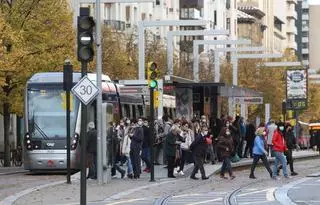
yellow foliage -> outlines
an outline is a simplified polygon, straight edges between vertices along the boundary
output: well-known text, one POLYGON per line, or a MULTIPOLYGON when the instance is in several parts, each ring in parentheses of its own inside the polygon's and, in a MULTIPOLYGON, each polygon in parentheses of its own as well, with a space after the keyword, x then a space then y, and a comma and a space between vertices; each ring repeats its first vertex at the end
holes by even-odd
POLYGON ((72 25, 72 14, 68 7, 67 0, 51 0, 33 1, 15 0, 0 4, 0 47, 2 55, 0 53, 0 102, 7 103, 11 106, 10 112, 22 113, 23 92, 26 81, 31 75, 37 72, 56 71, 62 71, 64 60, 69 57, 75 63, 74 56, 75 34, 72 25))

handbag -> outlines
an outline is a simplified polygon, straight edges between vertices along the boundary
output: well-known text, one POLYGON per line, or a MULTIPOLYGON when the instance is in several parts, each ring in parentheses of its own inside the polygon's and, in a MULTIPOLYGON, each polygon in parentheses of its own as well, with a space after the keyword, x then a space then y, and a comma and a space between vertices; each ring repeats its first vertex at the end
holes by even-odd
POLYGON ((211 145, 212 143, 212 138, 211 137, 207 137, 206 136, 205 141, 207 145, 211 145))

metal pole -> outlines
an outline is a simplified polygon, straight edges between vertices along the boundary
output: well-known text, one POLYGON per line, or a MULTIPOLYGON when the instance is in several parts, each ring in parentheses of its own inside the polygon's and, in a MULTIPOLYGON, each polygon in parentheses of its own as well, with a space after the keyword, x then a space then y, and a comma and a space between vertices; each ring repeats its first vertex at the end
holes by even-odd
POLYGON ((295 114, 295 120, 296 122, 294 132, 295 130, 295 135, 297 141, 298 137, 301 137, 297 134, 299 134, 298 131, 298 110, 294 110, 295 114))
POLYGON ((144 40, 144 27, 142 22, 139 22, 138 25, 138 40, 139 58, 139 72, 138 77, 139 80, 143 80, 145 79, 145 75, 144 64, 145 63, 144 56, 145 43, 144 40))
POLYGON ((102 134, 102 56, 101 35, 101 25, 100 0, 96 0, 96 47, 97 51, 96 62, 96 71, 97 75, 96 78, 97 86, 99 89, 99 93, 97 97, 97 108, 96 106, 97 114, 97 122, 96 120, 97 128, 97 174, 98 184, 102 184, 103 183, 102 154, 106 152, 104 152, 102 144, 102 137, 104 137, 102 134))
POLYGON ((214 51, 214 81, 215 83, 219 83, 220 81, 220 63, 219 52, 214 51))
POLYGON ((150 120, 150 129, 152 146, 151 149, 151 167, 150 178, 150 182, 154 182, 155 181, 154 176, 154 143, 155 138, 154 119, 154 88, 150 88, 150 120))
POLYGON ((71 176, 70 163, 71 141, 70 143, 71 138, 70 133, 70 91, 69 88, 66 92, 66 119, 67 141, 67 174, 67 183, 70 184, 71 184, 71 176))
MULTIPOLYGON (((81 179, 80 187, 81 185, 80 194, 80 205, 86 205, 86 143, 86 135, 87 129, 86 131, 87 112, 87 108, 85 104, 83 103, 81 103, 81 128, 81 174, 81 179)), ((87 73, 87 62, 81 62, 81 74, 83 78, 87 73)))

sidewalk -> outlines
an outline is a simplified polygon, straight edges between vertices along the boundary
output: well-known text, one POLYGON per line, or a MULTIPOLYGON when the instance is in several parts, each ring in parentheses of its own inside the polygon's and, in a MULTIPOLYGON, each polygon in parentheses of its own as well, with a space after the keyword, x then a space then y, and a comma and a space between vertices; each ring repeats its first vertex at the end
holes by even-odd
MULTIPOLYGON (((185 176, 177 176, 177 179, 167 179, 167 169, 163 165, 155 166, 155 178, 156 182, 149 182, 150 178, 150 174, 144 173, 142 174, 140 179, 135 180, 127 179, 128 178, 121 179, 119 174, 117 178, 112 179, 109 184, 99 185, 97 184, 96 180, 87 180, 87 202, 101 201, 105 201, 119 199, 133 193, 137 192, 137 194, 144 189, 151 189, 161 184, 177 182, 177 180, 187 180, 184 178, 189 177, 193 167, 193 164, 189 164, 185 166, 185 176)), ((5 199, 3 204, 15 204, 20 205, 31 204, 35 205, 50 204, 79 204, 80 200, 80 174, 78 173, 72 176, 72 184, 67 184, 63 182, 51 186, 49 185, 24 191, 24 194, 19 193, 11 197, 10 203, 5 199)), ((302 151, 295 151, 293 154, 295 159, 302 158, 319 156, 319 152, 315 152, 311 150, 304 150, 302 151)), ((221 166, 221 162, 214 165, 208 164, 205 165, 205 169, 208 176, 217 173, 221 166)), ((252 159, 242 159, 236 163, 232 163, 232 167, 250 166, 252 162, 252 159)), ((269 158, 269 161, 274 161, 274 158, 269 158)))

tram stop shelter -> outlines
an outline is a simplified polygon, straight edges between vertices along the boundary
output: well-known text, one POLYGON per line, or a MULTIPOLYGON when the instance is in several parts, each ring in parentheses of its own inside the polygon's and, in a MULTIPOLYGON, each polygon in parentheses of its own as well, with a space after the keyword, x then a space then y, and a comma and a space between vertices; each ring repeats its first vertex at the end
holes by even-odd
MULTIPOLYGON (((258 92, 251 89, 234 86, 229 86, 224 83, 202 82, 196 82, 192 80, 176 77, 171 75, 169 76, 165 76, 164 82, 163 93, 166 94, 172 95, 176 97, 176 117, 184 117, 190 121, 194 116, 199 116, 203 115, 215 117, 220 117, 221 115, 223 102, 232 102, 235 104, 247 105, 254 104, 263 104, 263 96, 261 92, 258 92)), ((228 114, 227 112, 222 114, 228 114)))

